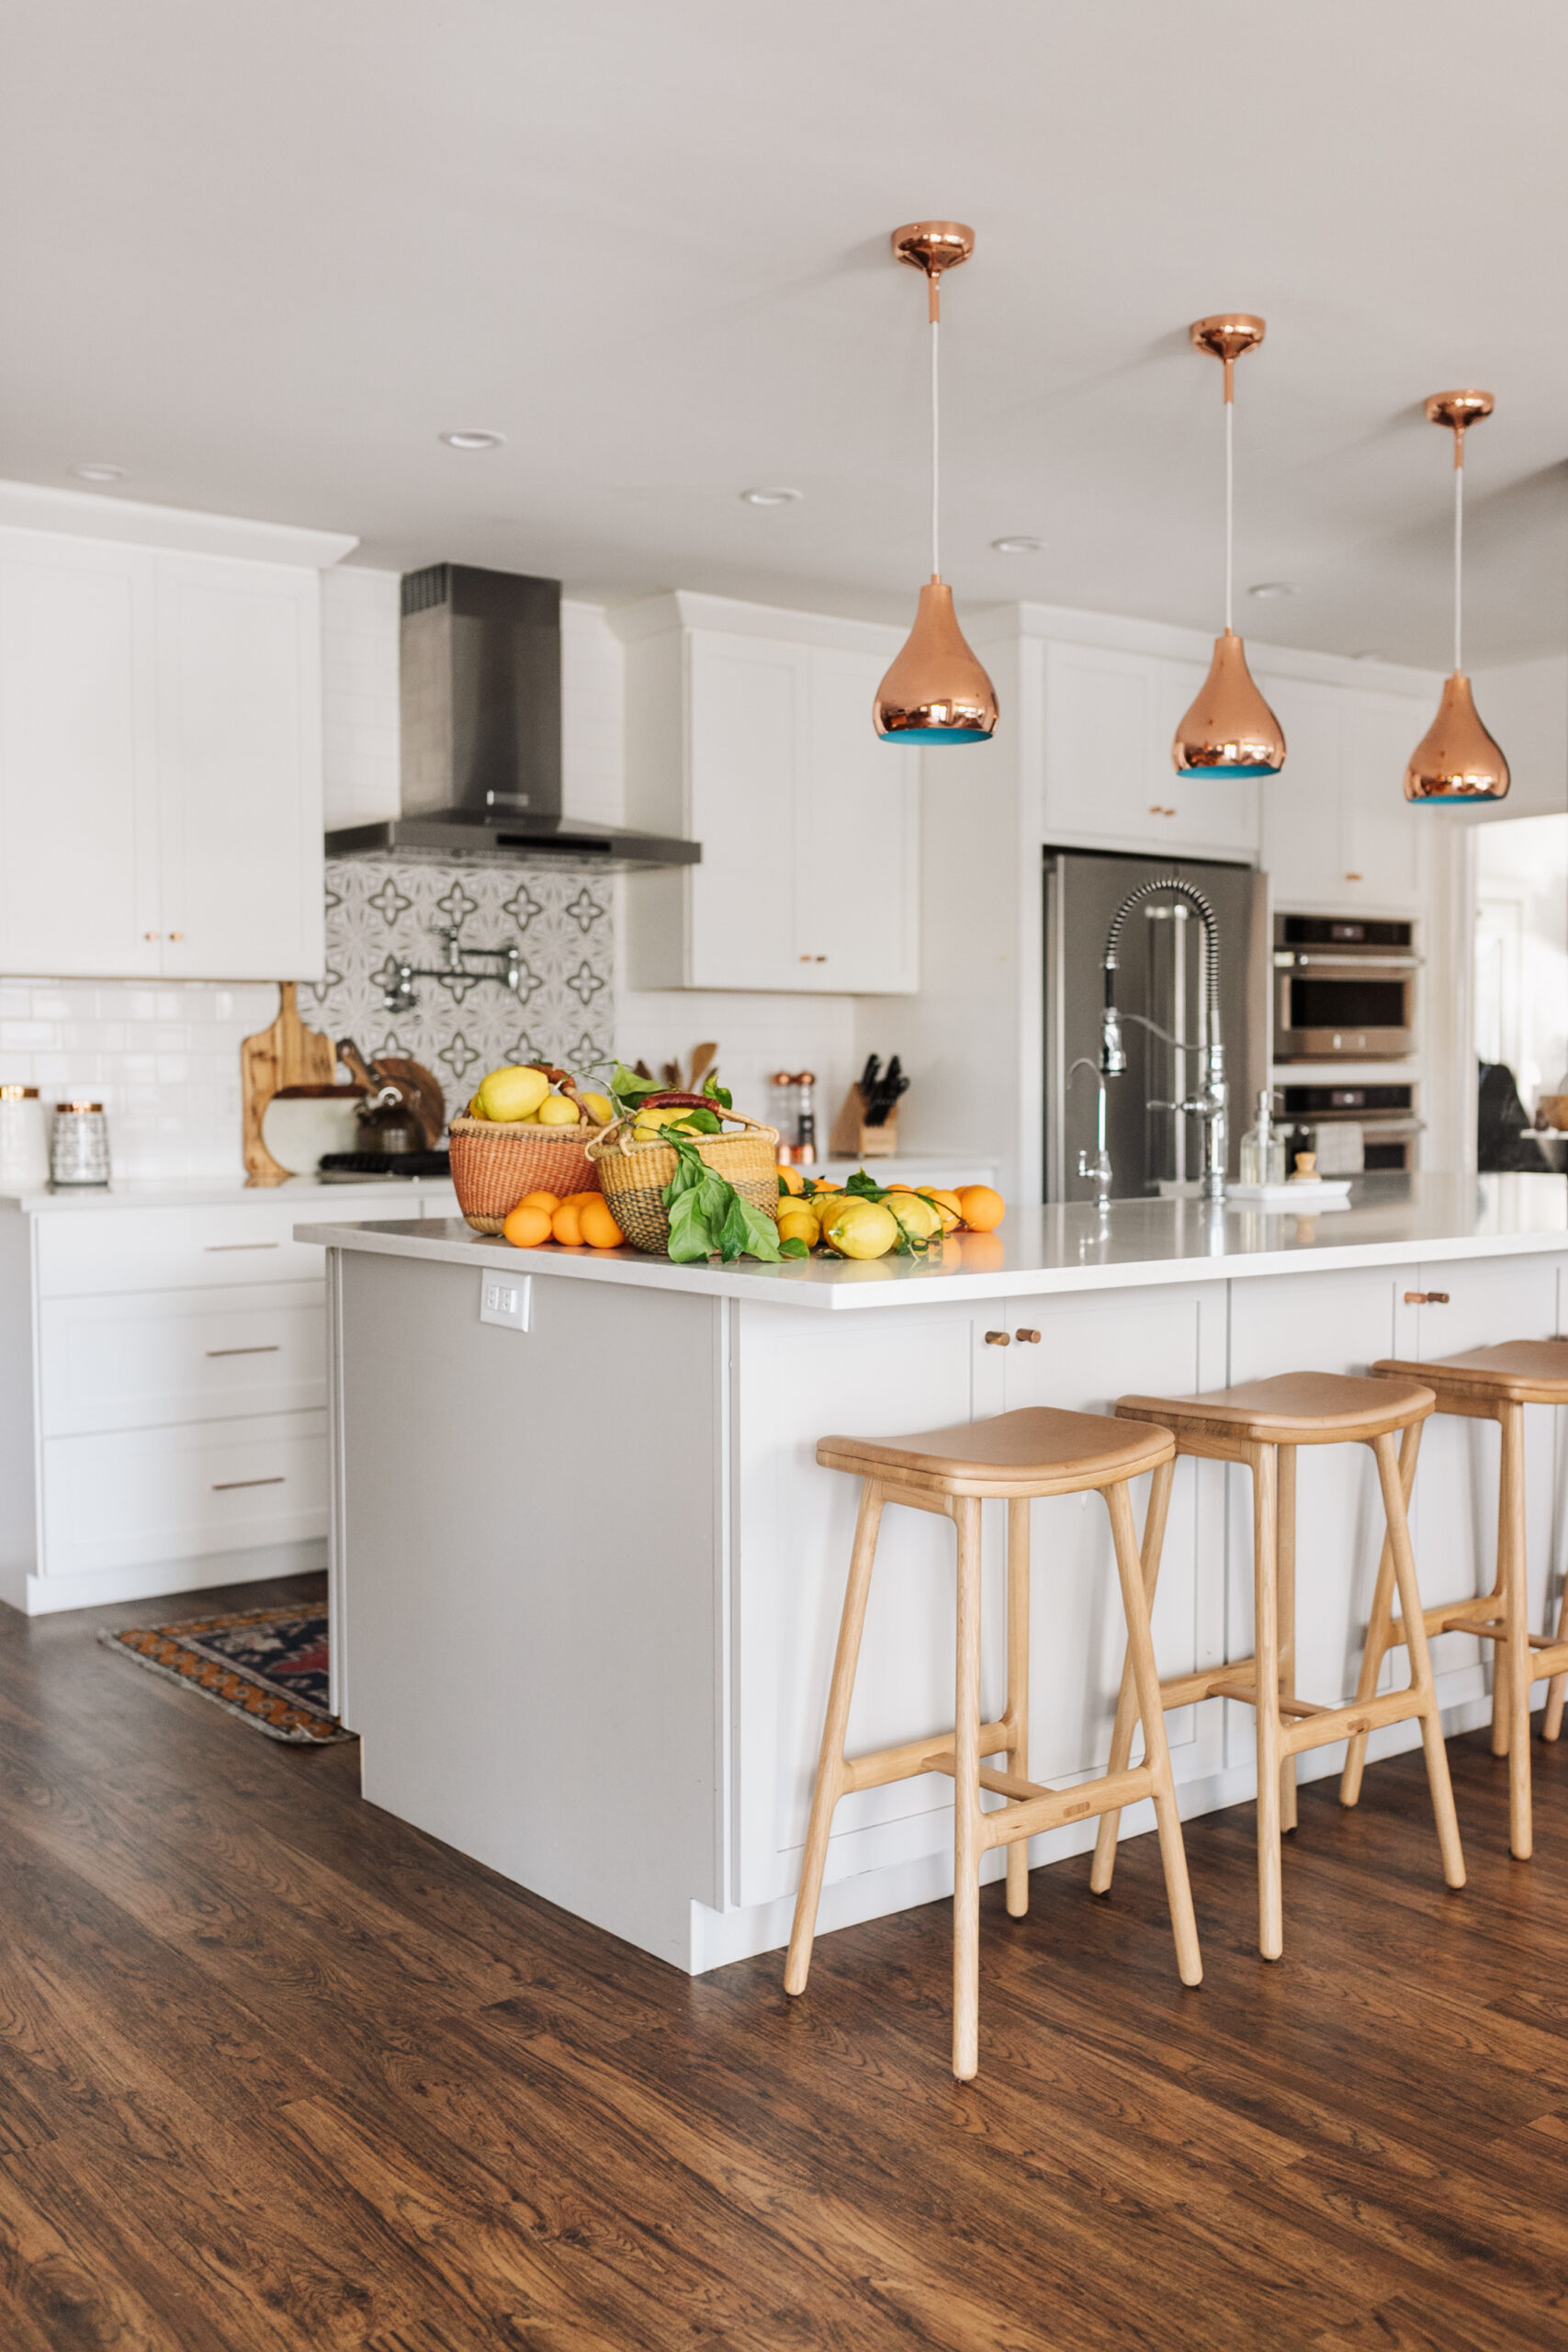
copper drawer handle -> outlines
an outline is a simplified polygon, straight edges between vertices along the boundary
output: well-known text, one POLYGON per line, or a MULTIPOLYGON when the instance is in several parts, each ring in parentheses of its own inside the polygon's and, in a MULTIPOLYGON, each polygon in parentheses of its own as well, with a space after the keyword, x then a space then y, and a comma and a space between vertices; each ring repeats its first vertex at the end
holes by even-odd
POLYGON ((989 1330, 984 1334, 986 1344, 1001 1347, 1005 1347, 1010 1344, 1010 1335, 1005 1331, 989 1330))
POLYGON ((1039 1343, 1042 1335, 1038 1329, 1021 1328, 1016 1332, 1016 1339, 1022 1343, 1039 1343))
POLYGON ((1404 1294, 1404 1303, 1413 1305, 1450 1304, 1450 1295, 1442 1292, 1423 1292, 1408 1291, 1404 1294))
POLYGON ((211 1482, 211 1491, 225 1491, 285 1483, 286 1479, 283 1473, 268 1476, 221 1482, 211 1482))

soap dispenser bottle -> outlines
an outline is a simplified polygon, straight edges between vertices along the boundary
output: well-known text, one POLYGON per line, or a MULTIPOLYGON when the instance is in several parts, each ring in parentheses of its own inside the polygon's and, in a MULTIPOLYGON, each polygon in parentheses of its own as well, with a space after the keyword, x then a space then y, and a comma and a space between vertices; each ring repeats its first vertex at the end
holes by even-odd
POLYGON ((1274 1125, 1271 1091, 1264 1090, 1258 1093, 1257 1124, 1242 1136, 1240 1147, 1240 1182, 1244 1186, 1281 1184, 1286 1181, 1286 1148, 1284 1136, 1274 1125))

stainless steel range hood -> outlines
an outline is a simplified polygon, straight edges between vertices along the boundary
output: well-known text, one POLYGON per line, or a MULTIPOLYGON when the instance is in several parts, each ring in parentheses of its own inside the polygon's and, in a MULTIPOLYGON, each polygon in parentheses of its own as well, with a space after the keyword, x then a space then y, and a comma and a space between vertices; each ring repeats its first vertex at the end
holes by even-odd
POLYGON ((403 576, 400 647, 401 810, 395 820, 328 831, 328 855, 388 854, 567 865, 598 872, 698 863, 701 845, 564 816, 562 807, 559 582, 443 563, 403 576))

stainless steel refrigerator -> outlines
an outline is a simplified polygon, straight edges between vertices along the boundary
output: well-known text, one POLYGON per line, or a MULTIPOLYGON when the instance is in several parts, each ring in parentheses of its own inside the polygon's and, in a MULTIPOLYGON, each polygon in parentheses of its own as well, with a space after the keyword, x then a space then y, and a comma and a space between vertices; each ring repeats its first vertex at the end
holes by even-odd
MULTIPOLYGON (((1258 1091, 1269 1080, 1270 1008, 1266 877, 1248 866, 1218 863, 1048 849, 1045 854, 1045 1167, 1048 1201, 1089 1199, 1094 1182, 1077 1173, 1079 1150, 1095 1155, 1103 961, 1108 929, 1123 899, 1139 885, 1170 874, 1197 888, 1213 905, 1218 924, 1220 1017, 1228 1089, 1228 1174, 1235 1177, 1240 1135, 1254 1123, 1258 1091)), ((1190 903, 1156 894, 1123 922, 1118 951, 1117 997, 1128 1064, 1126 1073, 1105 1080, 1108 1143, 1116 1198, 1154 1195, 1163 1181, 1195 1186, 1203 1161, 1201 1123, 1177 1107, 1198 1090, 1203 1034, 1202 924, 1190 903)))

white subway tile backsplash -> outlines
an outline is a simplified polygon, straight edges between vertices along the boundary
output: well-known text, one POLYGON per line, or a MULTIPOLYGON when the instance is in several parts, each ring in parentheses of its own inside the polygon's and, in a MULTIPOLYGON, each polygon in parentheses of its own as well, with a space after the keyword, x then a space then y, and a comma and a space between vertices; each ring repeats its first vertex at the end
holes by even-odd
POLYGON ((0 1022, 0 1054, 29 1051, 34 1052, 58 1048, 62 1042, 58 1023, 49 1021, 27 1019, 0 1022))

